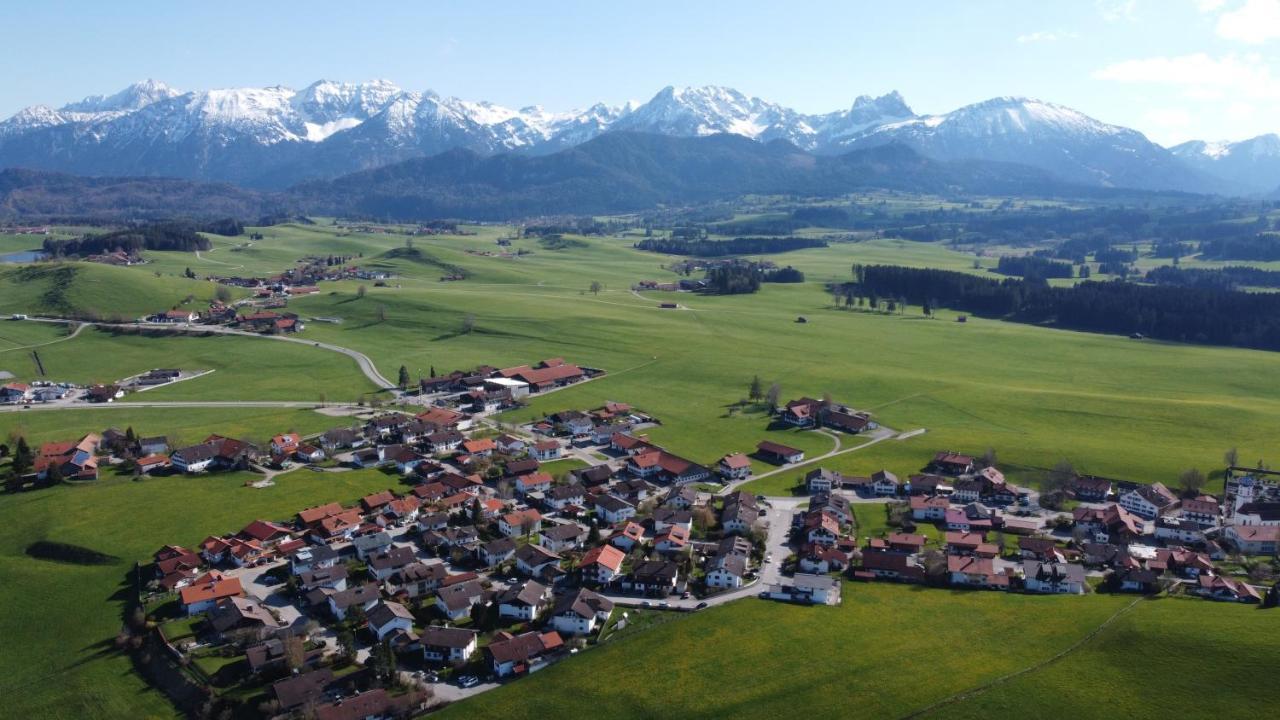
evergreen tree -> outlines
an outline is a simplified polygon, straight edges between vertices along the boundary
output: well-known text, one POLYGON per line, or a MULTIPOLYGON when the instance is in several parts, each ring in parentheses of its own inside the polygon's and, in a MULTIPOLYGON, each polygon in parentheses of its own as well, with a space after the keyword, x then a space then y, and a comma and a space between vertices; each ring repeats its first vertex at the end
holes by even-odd
POLYGON ((33 462, 33 454, 24 436, 18 438, 11 465, 11 471, 15 477, 20 477, 27 474, 31 469, 33 462))
POLYGON ((758 376, 754 376, 750 384, 749 389, 748 397, 752 402, 757 402, 761 399, 763 391, 761 382, 758 376))
POLYGON ((401 365, 398 372, 398 385, 401 390, 406 389, 410 383, 410 376, 406 366, 401 365))

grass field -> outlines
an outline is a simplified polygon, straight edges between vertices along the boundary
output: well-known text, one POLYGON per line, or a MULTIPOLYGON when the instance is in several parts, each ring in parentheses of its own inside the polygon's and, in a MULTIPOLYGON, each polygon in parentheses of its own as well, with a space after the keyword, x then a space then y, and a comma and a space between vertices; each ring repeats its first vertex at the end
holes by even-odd
POLYGON ((0 687, 7 692, 5 716, 39 718, 120 718, 173 717, 173 708, 133 673, 128 659, 114 652, 111 643, 121 624, 126 575, 133 561, 145 561, 162 543, 196 544, 208 534, 236 531, 254 517, 285 519, 306 506, 329 501, 350 502, 370 492, 396 486, 397 479, 375 470, 340 473, 294 472, 277 478, 275 487, 260 489, 243 488, 247 473, 195 477, 151 478, 139 482, 111 477, 91 485, 63 486, 43 491, 0 497, 0 575, 5 579, 0 585, 0 635, 5 641, 0 657, 0 687), (39 539, 81 545, 118 558, 108 565, 85 566, 39 560, 26 556, 23 549, 39 539))
MULTIPOLYGON (((47 379, 80 383, 112 382, 158 367, 176 367, 188 370, 213 370, 209 375, 129 395, 125 401, 210 400, 262 400, 317 401, 322 394, 329 400, 353 400, 378 389, 367 380, 352 359, 333 352, 304 345, 261 338, 221 335, 207 337, 162 333, 145 336, 88 328, 72 339, 37 348, 47 379)), ((41 379, 29 352, 0 350, 0 366, 24 380, 41 379)), ((25 324, 14 323, 0 327, 7 331, 25 324)))
POLYGON ((108 408, 100 406, 75 410, 39 411, 0 414, 0 437, 6 441, 11 435, 22 434, 33 444, 76 439, 89 432, 100 432, 109 426, 123 429, 132 426, 140 437, 166 435, 172 444, 199 442, 212 433, 262 442, 281 432, 295 431, 305 435, 352 424, 351 418, 329 416, 311 410, 255 407, 245 408, 136 408, 120 403, 108 408))
MULTIPOLYGON (((604 711, 612 718, 686 717, 691 718, 899 718, 951 695, 1043 661, 1075 643, 1134 600, 1130 597, 1098 595, 1056 598, 914 589, 899 586, 846 584, 842 607, 808 608, 749 599, 673 621, 565 661, 524 680, 446 709, 442 718, 488 718, 585 717, 604 711)), ((961 717, 1166 717, 1168 693, 1179 686, 1177 707, 1186 716, 1256 717, 1280 699, 1280 686, 1260 685, 1280 629, 1269 614, 1247 607, 1168 599, 1141 602, 1067 660, 1023 677, 1018 683, 945 709, 961 717), (1202 659, 1198 642, 1185 641, 1194 625, 1194 637, 1216 638, 1202 659), (1148 647, 1165 653, 1154 668, 1147 663, 1148 647), (1231 650, 1238 656, 1222 664, 1215 662, 1231 650), (1018 702, 1030 702, 1031 712, 1020 711, 1018 702), (1121 696, 1115 705, 1100 700, 1121 696), (1060 684, 1071 691, 1056 696, 1060 684)))

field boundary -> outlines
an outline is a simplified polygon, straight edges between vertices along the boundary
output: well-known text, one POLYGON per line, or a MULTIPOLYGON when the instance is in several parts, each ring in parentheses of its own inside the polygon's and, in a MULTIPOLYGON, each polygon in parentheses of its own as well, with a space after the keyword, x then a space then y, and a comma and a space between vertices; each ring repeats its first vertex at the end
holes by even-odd
POLYGON ((1148 598, 1140 597, 1115 612, 1098 626, 1061 651, 1045 659, 972 688, 954 693, 924 707, 902 716, 898 720, 911 720, 925 716, 942 707, 978 696, 993 688, 1051 665, 1074 653, 1100 634, 1113 623, 1148 598))

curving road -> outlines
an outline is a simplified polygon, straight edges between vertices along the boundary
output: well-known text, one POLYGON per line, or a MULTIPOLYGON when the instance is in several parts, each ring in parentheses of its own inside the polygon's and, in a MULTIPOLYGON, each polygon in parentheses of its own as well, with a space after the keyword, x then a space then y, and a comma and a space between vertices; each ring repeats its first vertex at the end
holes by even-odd
MULTIPOLYGON (((110 328, 129 328, 186 333, 211 333, 259 338, 303 344, 342 354, 352 358, 366 377, 381 389, 394 391, 398 389, 396 385, 380 374, 372 360, 366 355, 356 350, 328 343, 280 335, 267 335, 214 325, 200 325, 141 322, 123 323, 83 322, 80 327, 87 325, 110 328)), ((66 324, 79 321, 60 318, 32 317, 29 321, 66 324)))

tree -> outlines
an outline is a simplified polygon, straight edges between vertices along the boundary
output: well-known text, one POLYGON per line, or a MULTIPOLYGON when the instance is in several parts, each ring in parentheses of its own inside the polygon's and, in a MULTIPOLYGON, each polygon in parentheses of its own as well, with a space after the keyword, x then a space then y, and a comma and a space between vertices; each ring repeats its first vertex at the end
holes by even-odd
POLYGON ((527 538, 531 535, 538 524, 539 520, 530 516, 526 516, 521 522, 521 530, 523 535, 527 538))
POLYGON ((401 365, 398 372, 398 385, 401 390, 405 390, 410 383, 410 376, 406 366, 401 365))
POLYGON ((295 635, 290 635, 284 639, 283 644, 284 659, 289 670, 295 670, 301 668, 305 661, 306 654, 303 640, 301 636, 295 635))
POLYGON ((475 315, 471 313, 468 313, 464 315, 462 322, 462 334, 469 334, 474 331, 476 324, 476 320, 475 315))
POLYGON ((1233 447, 1225 451, 1223 457, 1224 463, 1229 467, 1238 466, 1239 458, 1238 448, 1233 447))
POLYGON ((483 516, 482 507, 479 498, 477 497, 472 500, 470 512, 472 523, 477 526, 480 526, 483 516))
POLYGON ((766 404, 771 408, 777 408, 779 401, 780 403, 781 391, 780 383, 772 382, 766 394, 765 399, 766 404))
POLYGON ((350 659, 354 659, 356 654, 355 639, 354 635, 349 629, 345 629, 338 633, 336 638, 340 654, 344 657, 350 659))
POLYGON ((24 435, 18 438, 11 465, 11 470, 14 477, 20 477, 25 475, 30 471, 33 461, 33 455, 24 435))
POLYGON ((1196 468, 1191 468, 1184 471, 1179 477, 1179 486, 1185 495, 1192 496, 1197 495, 1207 482, 1205 474, 1196 468))
POLYGON ((598 295, 601 290, 603 289, 603 285, 598 281, 592 281, 589 288, 590 292, 594 295, 598 295))
POLYGON ((385 304, 379 304, 376 310, 378 323, 386 322, 387 318, 387 310, 385 304))
POLYGON ((996 467, 998 460, 996 450, 992 447, 988 447, 982 456, 981 461, 984 467, 996 467))
POLYGON ((364 298, 367 294, 367 287, 362 284, 358 286, 356 293, 357 298, 364 298))
POLYGON ((377 678, 384 683, 395 677, 396 669, 396 660, 394 652, 391 648, 389 640, 384 640, 375 644, 370 653, 370 662, 377 678))
POLYGON ((748 399, 754 402, 758 402, 761 398, 763 394, 762 385, 758 375, 754 376, 749 386, 748 399))
POLYGON ((926 577, 931 584, 944 584, 947 576, 947 562, 946 555, 935 549, 925 552, 921 557, 921 563, 925 570, 926 577))

